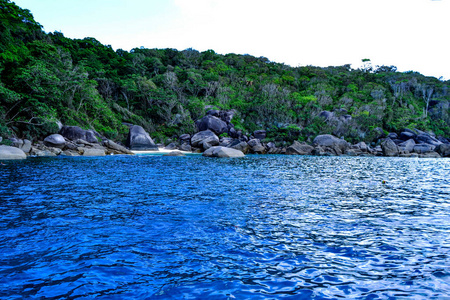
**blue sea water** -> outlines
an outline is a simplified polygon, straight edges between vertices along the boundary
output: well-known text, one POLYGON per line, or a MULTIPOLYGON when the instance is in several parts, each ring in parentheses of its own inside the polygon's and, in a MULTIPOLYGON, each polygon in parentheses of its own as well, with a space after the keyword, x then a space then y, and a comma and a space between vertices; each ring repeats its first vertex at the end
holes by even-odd
POLYGON ((199 156, 176 157, 144 156, 114 156, 98 158, 33 158, 19 162, 8 162, 0 166, 0 299, 323 299, 450 299, 450 159, 430 159, 281 156, 250 156, 240 159, 212 159, 199 156))

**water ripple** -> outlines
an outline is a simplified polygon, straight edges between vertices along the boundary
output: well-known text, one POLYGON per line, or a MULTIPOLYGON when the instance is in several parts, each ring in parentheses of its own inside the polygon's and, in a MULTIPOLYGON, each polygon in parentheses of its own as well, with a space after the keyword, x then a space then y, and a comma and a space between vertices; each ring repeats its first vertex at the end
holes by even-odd
POLYGON ((0 298, 137 299, 265 299, 270 298, 317 299, 357 298, 370 299, 408 298, 421 299, 440 299, 450 297, 450 160, 386 158, 251 156, 241 159, 208 159, 201 157, 116 156, 103 158, 73 158, 31 159, 24 162, 9 162, 0 171, 0 298))

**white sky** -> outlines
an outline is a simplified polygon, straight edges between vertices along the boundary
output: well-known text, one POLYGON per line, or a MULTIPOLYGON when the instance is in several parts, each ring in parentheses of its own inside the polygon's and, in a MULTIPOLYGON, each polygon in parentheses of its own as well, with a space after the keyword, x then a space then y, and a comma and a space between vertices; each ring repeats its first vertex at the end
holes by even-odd
POLYGON ((61 31, 66 37, 75 38, 94 37, 104 44, 109 44, 115 49, 121 48, 127 50, 142 46, 149 48, 174 48, 181 50, 192 48, 201 51, 212 49, 220 54, 234 53, 268 57, 272 61, 285 63, 294 66, 314 65, 321 66, 352 64, 353 69, 360 67, 362 58, 369 58, 374 65, 396 65, 399 71, 415 70, 425 75, 450 79, 450 42, 448 36, 450 25, 450 0, 270 0, 68 0, 12 0, 21 7, 29 9, 46 32, 61 31))

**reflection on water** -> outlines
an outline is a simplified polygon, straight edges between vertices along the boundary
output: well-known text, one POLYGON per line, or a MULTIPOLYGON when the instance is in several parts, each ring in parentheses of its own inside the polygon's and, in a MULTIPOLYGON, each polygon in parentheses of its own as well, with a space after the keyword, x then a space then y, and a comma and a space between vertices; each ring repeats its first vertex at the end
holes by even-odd
POLYGON ((24 162, 10 162, 0 170, 0 299, 28 298, 181 299, 226 299, 309 298, 326 299, 349 298, 383 299, 409 297, 420 299, 439 299, 450 297, 450 159, 359 158, 339 157, 253 156, 240 159, 209 159, 201 157, 115 156, 103 158, 74 158, 30 159, 24 162))

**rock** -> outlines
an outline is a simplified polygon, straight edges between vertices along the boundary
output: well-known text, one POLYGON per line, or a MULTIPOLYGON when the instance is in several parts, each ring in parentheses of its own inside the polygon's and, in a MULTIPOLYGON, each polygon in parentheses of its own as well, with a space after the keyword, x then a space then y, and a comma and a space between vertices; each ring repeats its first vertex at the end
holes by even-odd
POLYGON ((426 144, 416 144, 413 149, 414 152, 420 154, 421 154, 433 151, 436 148, 432 145, 426 144))
POLYGON ((230 137, 235 138, 233 139, 239 138, 239 134, 238 133, 235 129, 235 128, 232 127, 228 129, 228 134, 229 132, 230 137))
MULTIPOLYGON (((312 152, 313 155, 320 156, 333 156, 337 154, 334 151, 327 147, 316 146, 312 152)), ((287 150, 286 151, 287 153, 287 150)))
MULTIPOLYGON (((30 154, 33 156, 42 157, 53 157, 59 155, 54 152, 49 150, 50 149, 32 149, 30 154)), ((61 149, 57 148, 52 148, 55 149, 59 149, 61 152, 61 149)))
POLYGON ((83 148, 82 152, 81 150, 83 156, 105 156, 106 154, 104 149, 85 148, 83 148))
POLYGON ((61 155, 66 156, 79 156, 81 155, 77 152, 72 150, 66 150, 62 152, 61 155))
POLYGON ((306 144, 302 144, 297 141, 294 141, 294 143, 286 149, 286 154, 289 155, 311 155, 313 150, 314 150, 314 147, 311 146, 306 144))
POLYGON ((440 156, 437 152, 432 151, 422 154, 419 155, 420 158, 441 158, 441 154, 440 156))
MULTIPOLYGON (((345 140, 341 139, 329 134, 325 134, 323 135, 319 135, 313 140, 313 144, 317 146, 325 147, 331 149, 335 154, 336 155, 341 155, 345 153, 346 151, 350 146, 345 140)), ((327 152, 325 148, 325 152, 327 152)))
POLYGON ((345 153, 345 155, 352 156, 358 156, 362 154, 362 153, 363 152, 358 149, 348 149, 345 153))
POLYGON ((401 132, 398 138, 402 140, 406 141, 410 139, 414 139, 416 136, 417 135, 413 132, 409 130, 410 131, 406 131, 406 130, 402 132, 401 132))
POLYGON ((219 114, 220 119, 227 123, 227 124, 231 124, 230 123, 233 117, 236 112, 233 108, 232 110, 226 111, 220 111, 219 114))
POLYGON ((398 156, 399 154, 399 149, 397 145, 389 138, 386 139, 386 140, 381 143, 381 145, 382 151, 384 156, 390 156, 388 157, 394 156, 398 156))
POLYGON ((267 136, 266 130, 256 130, 258 131, 254 131, 253 136, 256 138, 254 139, 262 140, 266 138, 266 134, 267 136))
POLYGON ((416 137, 416 141, 419 143, 429 144, 430 145, 437 146, 443 143, 437 139, 433 137, 428 134, 424 133, 425 134, 420 134, 416 137))
POLYGON ((373 132, 375 136, 375 139, 373 140, 379 140, 377 139, 385 138, 386 136, 386 135, 382 128, 378 127, 377 127, 373 129, 373 132))
POLYGON ((247 142, 241 141, 237 139, 234 139, 232 143, 227 146, 230 148, 232 148, 240 151, 244 153, 245 154, 249 152, 250 148, 250 147, 247 142))
POLYGON ((25 153, 29 153, 31 150, 32 144, 30 140, 26 139, 23 140, 23 146, 22 144, 21 151, 22 149, 25 153))
POLYGON ((319 117, 321 117, 325 119, 326 120, 330 120, 334 117, 334 113, 329 111, 323 111, 319 113, 319 117))
POLYGON ((203 131, 210 130, 216 134, 219 135, 227 131, 227 123, 218 118, 211 115, 207 115, 195 123, 199 132, 203 131))
POLYGON ((26 155, 24 151, 16 147, 8 146, 4 145, 0 145, 0 160, 19 160, 26 159, 27 156, 26 155))
POLYGON ((61 149, 63 149, 66 144, 66 142, 63 136, 59 134, 52 134, 44 139, 44 144, 49 147, 53 147, 61 149))
POLYGON ((93 147, 93 144, 86 141, 82 139, 77 139, 75 142, 75 144, 83 146, 86 146, 93 147))
POLYGON ((228 145, 232 143, 233 142, 233 138, 226 137, 222 137, 221 139, 220 137, 220 141, 219 146, 228 147, 228 145))
POLYGON ((387 137, 391 139, 391 140, 398 139, 398 137, 397 133, 392 132, 390 133, 389 133, 387 137))
POLYGON ((216 116, 214 117, 219 117, 220 111, 218 110, 209 110, 207 113, 207 115, 216 116))
POLYGON ((201 131, 194 135, 191 139, 191 146, 194 147, 200 147, 205 143, 210 146, 215 146, 219 145, 219 139, 216 134, 210 130, 204 130, 206 131, 201 131))
POLYGON ((450 157, 450 144, 442 144, 438 146, 437 146, 435 150, 438 153, 442 156, 445 157, 450 157))
POLYGON ((23 145, 23 143, 24 143, 22 139, 14 138, 10 138, 11 144, 11 146, 21 149, 23 145))
POLYGON ((255 138, 256 139, 252 139, 248 141, 248 145, 251 147, 258 146, 256 145, 261 145, 261 144, 260 140, 255 138))
POLYGON ((355 147, 356 145, 358 149, 363 152, 368 152, 368 147, 366 143, 364 142, 360 142, 355 145, 355 147))
POLYGON ((86 138, 85 140, 90 143, 97 143, 100 141, 97 138, 96 134, 97 133, 92 130, 86 130, 85 136, 86 134, 86 138))
POLYGON ((436 138, 440 141, 445 144, 450 144, 450 140, 447 138, 440 136, 439 136, 436 138))
POLYGON ((135 154, 123 146, 116 143, 110 140, 104 140, 103 143, 104 146, 108 148, 109 152, 111 152, 115 154, 128 154, 132 155, 135 154))
POLYGON ((85 130, 77 126, 63 126, 59 132, 62 136, 70 140, 74 141, 80 139, 84 140, 90 143, 98 143, 98 141, 94 132, 95 131, 89 130, 85 130))
POLYGON ((157 145, 153 142, 152 138, 149 135, 142 127, 137 125, 134 125, 130 127, 129 132, 126 143, 126 145, 129 149, 134 150, 144 150, 157 151, 158 149, 157 145))
POLYGON ((269 149, 275 149, 276 147, 276 146, 274 142, 271 142, 267 143, 266 147, 269 149))
POLYGON ((169 144, 165 147, 163 148, 167 150, 172 150, 177 149, 177 145, 175 143, 171 143, 169 144))
POLYGON ((183 151, 187 151, 188 152, 192 151, 192 147, 188 144, 182 144, 179 148, 179 150, 183 151))
POLYGON ((251 148, 251 152, 257 154, 265 154, 266 152, 266 148, 261 144, 259 145, 257 145, 251 148))
POLYGON ((250 151, 253 153, 260 154, 264 154, 266 150, 264 146, 261 144, 260 140, 255 138, 249 141, 248 144, 250 147, 250 151))
POLYGON ((402 143, 401 143, 398 145, 400 149, 405 150, 403 151, 413 152, 414 147, 416 144, 414 140, 412 139, 410 139, 406 141, 402 143))
POLYGON ((182 144, 185 143, 190 143, 191 136, 188 134, 183 134, 179 137, 179 141, 180 140, 182 144))
POLYGON ((230 148, 219 146, 215 146, 217 147, 212 147, 207 150, 203 153, 203 156, 208 157, 231 158, 236 158, 243 157, 245 156, 243 152, 232 148, 230 148))
POLYGON ((173 151, 168 153, 167 153, 162 156, 186 156, 186 155, 179 151, 173 151))

